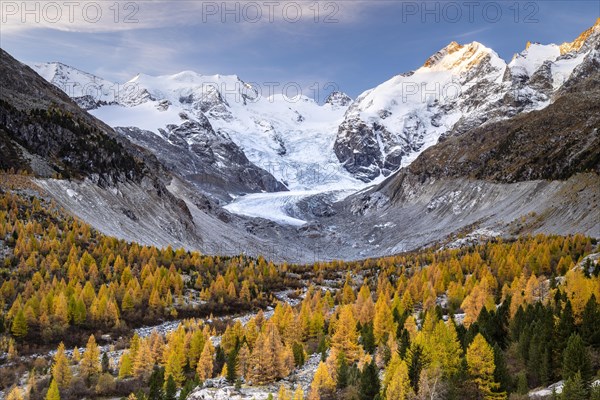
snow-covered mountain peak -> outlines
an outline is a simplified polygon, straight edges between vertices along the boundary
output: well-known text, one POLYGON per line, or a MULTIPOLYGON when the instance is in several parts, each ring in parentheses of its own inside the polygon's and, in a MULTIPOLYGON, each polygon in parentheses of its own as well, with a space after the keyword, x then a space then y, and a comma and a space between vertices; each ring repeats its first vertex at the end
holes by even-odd
POLYGON ((552 44, 545 45, 537 43, 528 42, 525 50, 520 53, 515 55, 509 64, 509 68, 511 68, 513 75, 523 75, 529 77, 533 75, 546 61, 554 61, 561 55, 561 51, 558 45, 552 44))
POLYGON ((564 54, 575 51, 580 51, 582 48, 590 39, 594 41, 598 41, 600 37, 600 16, 596 21, 594 25, 585 31, 580 35, 572 42, 567 42, 563 43, 560 47, 561 54, 564 54))
POLYGON ((473 42, 465 45, 461 45, 456 42, 451 42, 450 44, 432 56, 426 61, 421 70, 440 71, 451 71, 461 73, 469 70, 475 67, 485 60, 490 58, 499 59, 499 56, 491 49, 478 42, 473 42))
POLYGON ((337 91, 333 91, 325 100, 325 104, 329 104, 334 107, 346 107, 352 103, 352 98, 345 93, 337 91))
POLYGON ((454 41, 453 41, 425 61, 423 67, 432 67, 439 63, 443 58, 461 49, 463 46, 454 41))
POLYGON ((106 82, 113 83, 90 73, 82 71, 74 67, 58 62, 50 62, 48 63, 35 63, 32 67, 36 72, 46 80, 54 84, 61 83, 67 83, 84 85, 90 83, 95 83, 93 82, 102 83, 106 82))
POLYGON ((118 101, 119 93, 119 89, 118 84, 104 79, 90 73, 82 71, 74 67, 58 62, 32 64, 31 66, 39 75, 65 92, 79 104, 82 108, 89 109, 95 108, 100 104, 113 104, 118 101))

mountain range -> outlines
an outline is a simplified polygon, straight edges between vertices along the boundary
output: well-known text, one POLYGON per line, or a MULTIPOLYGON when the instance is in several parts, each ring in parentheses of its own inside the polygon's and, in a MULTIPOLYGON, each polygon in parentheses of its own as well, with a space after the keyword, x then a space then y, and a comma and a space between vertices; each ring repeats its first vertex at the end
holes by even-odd
POLYGON ((429 58, 419 69, 398 75, 353 99, 341 92, 334 92, 321 104, 303 95, 291 98, 266 91, 235 76, 203 75, 191 71, 156 77, 140 74, 125 83, 112 82, 57 62, 24 66, 2 50, 1 62, 0 149, 3 155, 0 167, 28 170, 36 176, 36 183, 65 208, 107 234, 143 243, 182 246, 216 254, 248 253, 294 262, 318 259, 355 259, 392 254, 439 242, 447 245, 466 236, 512 236, 525 233, 584 233, 599 238, 600 160, 600 20, 574 40, 561 45, 530 43, 508 63, 480 42, 461 45, 453 42, 429 58))

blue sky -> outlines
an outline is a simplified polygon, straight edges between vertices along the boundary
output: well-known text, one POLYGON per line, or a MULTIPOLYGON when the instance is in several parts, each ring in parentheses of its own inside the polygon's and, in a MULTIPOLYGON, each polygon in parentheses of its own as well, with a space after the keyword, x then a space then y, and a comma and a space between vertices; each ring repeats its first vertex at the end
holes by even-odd
POLYGON ((120 2, 117 16, 112 1, 80 2, 80 9, 73 9, 73 21, 60 0, 58 9, 30 2, 29 9, 39 13, 39 22, 34 21, 36 15, 24 13, 20 2, 2 1, 2 24, 0 28, 0 46, 23 62, 59 61, 116 81, 128 80, 140 72, 155 75, 191 70, 205 74, 236 74, 247 82, 301 83, 307 94, 314 93, 321 102, 330 82, 353 97, 397 74, 417 68, 431 55, 453 40, 462 43, 477 41, 493 49, 506 60, 524 49, 526 41, 546 43, 571 41, 593 24, 600 15, 600 1, 445 1, 441 2, 365 1, 280 2, 276 4, 260 1, 227 2, 226 7, 233 12, 226 13, 223 2, 177 1, 120 2), (126 16, 133 12, 132 22, 125 23, 126 16), (102 11, 101 18, 94 14, 98 6, 102 11))

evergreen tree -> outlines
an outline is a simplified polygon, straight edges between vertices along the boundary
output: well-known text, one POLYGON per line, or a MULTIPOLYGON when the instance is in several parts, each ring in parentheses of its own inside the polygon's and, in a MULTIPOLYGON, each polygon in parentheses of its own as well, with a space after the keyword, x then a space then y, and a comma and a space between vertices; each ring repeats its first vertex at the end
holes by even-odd
POLYGON ((372 354, 375 350, 376 346, 375 341, 375 337, 373 331, 373 325, 371 322, 366 324, 361 327, 360 337, 360 341, 366 353, 372 354))
POLYGON ((188 380, 180 391, 179 400, 186 400, 190 393, 197 387, 199 383, 198 381, 194 379, 195 380, 188 380))
POLYGON ((23 310, 19 309, 14 318, 12 322, 11 332, 15 338, 20 339, 24 338, 28 332, 28 325, 23 310))
POLYGON ((553 342, 554 346, 554 358, 556 362, 555 365, 559 366, 564 351, 567 345, 568 340, 575 330, 575 323, 571 303, 568 299, 560 315, 560 319, 556 327, 555 337, 553 342))
POLYGON ((337 389, 344 389, 348 386, 349 374, 349 367, 343 354, 338 357, 337 382, 337 389))
POLYGON ((167 400, 176 400, 176 398, 177 386, 174 377, 173 379, 173 375, 169 375, 165 385, 165 394, 164 399, 167 400))
POLYGON ((405 360, 407 352, 410 348, 410 338, 409 333, 407 329, 403 328, 401 331, 399 338, 399 343, 398 352, 401 358, 405 360))
POLYGON ((227 359, 227 373, 226 378, 228 382, 233 383, 237 380, 238 360, 238 351, 234 348, 230 353, 227 359))
POLYGON ((109 372, 110 366, 110 364, 108 356, 106 352, 104 352, 102 356, 101 363, 101 368, 103 373, 105 373, 109 372))
POLYGON ((305 364, 305 354, 304 349, 302 344, 297 342, 294 342, 293 346, 292 344, 292 349, 294 357, 294 362, 296 367, 299 367, 305 364))
POLYGON ((587 390, 586 385, 583 381, 579 371, 572 376, 568 378, 565 382, 563 389, 562 395, 562 399, 567 400, 585 400, 589 399, 587 390))
POLYGON ((494 376, 494 380, 499 383, 499 390, 503 392, 509 392, 512 386, 510 373, 507 367, 505 358, 501 348, 498 344, 495 344, 493 349, 494 353, 494 361, 495 367, 494 376))
POLYGON ((517 376, 517 393, 523 395, 527 394, 529 390, 527 379, 525 372, 520 372, 517 376))
POLYGON ((578 334, 573 334, 569 339, 563 355, 562 372, 562 376, 565 381, 573 377, 579 372, 579 378, 586 388, 590 385, 592 376, 593 375, 590 357, 581 338, 578 334))
POLYGON ((420 377, 421 372, 425 365, 425 361, 423 352, 423 348, 418 344, 413 344, 409 350, 408 359, 409 359, 408 372, 411 385, 416 394, 419 389, 418 384, 420 377))
POLYGON ((596 348, 600 348, 600 308, 597 303, 595 295, 592 294, 585 307, 582 316, 582 322, 580 330, 582 338, 587 345, 592 346, 596 348))
POLYGON ((164 385, 164 369, 157 366, 155 366, 152 371, 148 384, 149 387, 148 400, 164 400, 165 395, 163 387, 164 385))
POLYGON ((361 376, 359 388, 359 392, 360 400, 373 400, 378 399, 379 394, 381 386, 378 374, 378 369, 376 365, 374 359, 370 363, 364 366, 361 376))

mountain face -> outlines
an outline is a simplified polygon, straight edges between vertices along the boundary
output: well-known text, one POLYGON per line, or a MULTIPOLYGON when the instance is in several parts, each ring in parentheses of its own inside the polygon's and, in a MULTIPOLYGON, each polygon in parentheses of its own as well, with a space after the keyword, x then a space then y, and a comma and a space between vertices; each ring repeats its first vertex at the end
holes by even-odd
POLYGON ((435 179, 465 177, 502 183, 508 183, 538 180, 565 180, 577 173, 590 172, 600 173, 600 68, 596 68, 596 73, 560 91, 552 104, 542 110, 487 124, 469 131, 462 135, 450 137, 439 144, 428 149, 404 171, 419 176, 423 179, 435 179))
POLYGON ((136 144, 151 151, 167 169, 176 173, 196 186, 201 193, 210 193, 215 198, 226 202, 231 200, 231 195, 239 195, 251 192, 262 192, 288 191, 286 187, 275 179, 271 174, 249 162, 243 151, 227 136, 221 132, 215 132, 207 119, 203 117, 202 122, 195 120, 184 121, 181 125, 171 125, 159 130, 160 135, 133 127, 115 128, 118 132, 136 144))
POLYGON ((34 66, 41 75, 71 95, 76 102, 113 127, 120 127, 135 142, 149 149, 178 173, 196 184, 198 175, 207 176, 207 170, 185 166, 205 164, 206 156, 189 149, 202 147, 189 142, 186 149, 179 146, 185 165, 166 157, 160 146, 172 147, 169 137, 184 144, 169 132, 177 125, 182 132, 192 122, 209 126, 226 146, 218 151, 222 160, 239 160, 231 171, 214 161, 207 180, 223 201, 245 193, 328 188, 356 190, 375 180, 380 180, 402 167, 410 165, 421 152, 447 137, 462 134, 482 125, 548 106, 563 87, 593 71, 598 60, 600 26, 598 22, 573 41, 559 45, 529 44, 507 64, 492 50, 477 42, 464 45, 453 42, 432 56, 417 70, 398 75, 361 95, 354 101, 341 92, 332 92, 322 106, 303 96, 292 98, 245 82, 236 76, 208 76, 186 71, 175 75, 154 77, 141 74, 124 84, 113 83, 64 65, 55 63, 34 66), (232 175, 234 190, 228 195, 226 185, 214 183, 232 175), (242 152, 249 162, 239 157, 242 152), (227 156, 225 148, 233 150, 227 156))
POLYGON ((333 92, 321 106, 313 100, 301 95, 290 98, 276 91, 282 90, 248 84, 235 76, 212 75, 208 76, 186 71, 175 75, 154 77, 141 74, 123 84, 111 83, 73 68, 54 64, 40 64, 34 66, 46 79, 63 89, 67 87, 90 88, 97 84, 97 101, 91 103, 86 96, 75 98, 80 104, 133 141, 147 148, 175 172, 224 201, 245 193, 270 192, 291 189, 305 189, 334 184, 345 187, 354 187, 358 182, 340 166, 332 150, 337 128, 351 99, 343 93, 333 92), (173 151, 179 152, 178 159, 173 159, 173 151))
POLYGON ((340 126, 334 147, 336 155, 347 170, 362 181, 371 181, 381 175, 387 176, 393 171, 414 161, 421 152, 446 136, 461 134, 483 124, 511 117, 521 113, 544 108, 551 103, 555 94, 566 84, 573 73, 577 73, 597 63, 600 38, 600 22, 572 42, 558 45, 530 44, 508 64, 493 51, 476 42, 464 46, 453 42, 427 60, 423 66, 415 71, 397 76, 375 88, 365 92, 349 107, 340 126))

